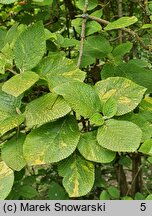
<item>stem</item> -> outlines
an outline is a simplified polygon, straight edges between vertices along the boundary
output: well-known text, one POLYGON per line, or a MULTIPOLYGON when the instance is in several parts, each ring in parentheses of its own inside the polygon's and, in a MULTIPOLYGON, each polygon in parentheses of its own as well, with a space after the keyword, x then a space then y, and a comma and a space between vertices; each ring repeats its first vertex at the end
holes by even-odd
POLYGON ((83 50, 84 46, 85 36, 86 24, 87 18, 86 20, 87 16, 86 16, 88 5, 88 0, 85 0, 85 5, 84 6, 82 18, 83 18, 82 23, 81 38, 80 47, 79 56, 78 60, 77 67, 80 67, 82 59, 83 54, 83 50))
POLYGON ((115 167, 116 175, 120 191, 120 196, 126 196, 128 189, 128 185, 125 172, 122 165, 121 166, 118 162, 120 158, 119 154, 118 156, 117 154, 117 162, 114 167, 115 167))
POLYGON ((137 192, 141 192, 142 190, 142 172, 141 157, 139 154, 135 154, 133 155, 132 164, 132 178, 131 193, 132 197, 134 197, 137 192))

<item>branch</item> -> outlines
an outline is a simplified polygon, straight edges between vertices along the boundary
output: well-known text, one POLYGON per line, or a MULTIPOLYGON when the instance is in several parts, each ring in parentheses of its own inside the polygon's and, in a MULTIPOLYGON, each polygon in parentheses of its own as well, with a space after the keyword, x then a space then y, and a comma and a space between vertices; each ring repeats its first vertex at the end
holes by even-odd
MULTIPOLYGON (((152 51, 152 46, 150 45, 145 45, 145 44, 139 36, 139 35, 130 29, 128 28, 121 28, 122 31, 127 33, 129 34, 136 39, 136 41, 140 43, 140 44, 145 50, 152 51)), ((98 18, 98 17, 87 15, 87 18, 91 20, 93 20, 99 23, 104 25, 108 25, 110 22, 106 20, 98 18)))
POLYGON ((87 18, 87 14, 86 16, 88 5, 88 0, 85 0, 85 5, 84 6, 82 18, 83 18, 82 23, 81 38, 80 47, 79 56, 78 60, 77 67, 80 67, 82 59, 84 45, 85 37, 86 24, 87 18))

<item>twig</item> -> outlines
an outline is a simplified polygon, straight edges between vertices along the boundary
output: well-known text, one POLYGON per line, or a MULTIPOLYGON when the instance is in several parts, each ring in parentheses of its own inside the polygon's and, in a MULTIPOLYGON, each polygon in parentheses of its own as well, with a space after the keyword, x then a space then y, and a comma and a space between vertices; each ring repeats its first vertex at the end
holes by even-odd
POLYGON ((85 0, 85 5, 84 6, 82 18, 83 18, 82 23, 81 38, 80 47, 79 56, 78 60, 77 67, 80 67, 82 59, 84 45, 85 37, 86 24, 87 18, 87 14, 86 16, 88 5, 88 0, 85 0))
MULTIPOLYGON (((152 46, 150 45, 145 45, 144 43, 137 33, 136 33, 130 29, 128 28, 121 28, 122 31, 127 33, 129 34, 136 39, 136 41, 140 43, 140 44, 145 50, 152 51, 152 46)), ((108 25, 110 22, 106 20, 93 16, 87 15, 87 18, 91 20, 93 20, 99 23, 104 25, 108 25)))
POLYGON ((18 73, 8 68, 5 69, 5 70, 10 72, 14 74, 15 75, 19 74, 18 73))
POLYGON ((134 178, 131 183, 131 185, 126 194, 127 197, 129 193, 130 192, 135 181, 137 177, 143 166, 144 165, 140 165, 137 172, 134 177, 134 178))
MULTIPOLYGON (((120 19, 123 15, 122 2, 122 0, 118 0, 118 15, 120 19)), ((119 41, 121 43, 122 43, 123 35, 123 33, 121 29, 118 31, 119 41)))

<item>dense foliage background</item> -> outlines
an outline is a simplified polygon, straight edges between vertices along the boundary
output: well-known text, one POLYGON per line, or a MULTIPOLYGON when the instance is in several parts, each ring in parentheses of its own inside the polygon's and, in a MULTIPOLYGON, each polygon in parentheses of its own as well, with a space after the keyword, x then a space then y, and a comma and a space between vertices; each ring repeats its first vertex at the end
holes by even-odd
POLYGON ((87 0, 27 0, 23 1, 11 0, 0 0, 0 136, 0 199, 117 199, 152 199, 152 54, 152 1, 144 0, 87 0))

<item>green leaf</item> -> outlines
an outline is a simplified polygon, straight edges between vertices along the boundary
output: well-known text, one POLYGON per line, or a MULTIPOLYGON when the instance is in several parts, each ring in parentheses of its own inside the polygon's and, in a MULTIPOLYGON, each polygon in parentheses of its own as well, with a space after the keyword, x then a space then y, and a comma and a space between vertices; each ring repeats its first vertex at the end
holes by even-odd
POLYGON ((28 164, 31 165, 36 165, 47 164, 60 161, 61 160, 68 157, 68 156, 74 152, 78 143, 80 135, 79 133, 78 126, 77 122, 74 117, 70 116, 67 117, 51 123, 46 124, 34 130, 28 135, 27 135, 23 148, 24 157, 28 164))
POLYGON ((115 66, 111 64, 106 64, 103 68, 101 75, 102 79, 105 79, 109 77, 126 77, 126 78, 131 80, 139 85, 144 86, 146 89, 147 87, 147 93, 152 92, 152 84, 151 86, 152 80, 152 70, 147 69, 143 68, 144 64, 141 60, 137 62, 136 59, 134 60, 132 60, 127 63, 122 63, 117 66, 115 66))
POLYGON ((12 68, 13 64, 13 53, 9 45, 7 44, 6 44, 1 51, 0 56, 0 74, 5 74, 5 73, 6 67, 7 69, 12 68))
POLYGON ((93 57, 88 54, 90 53, 85 52, 87 53, 83 53, 81 64, 81 66, 80 64, 81 68, 83 68, 89 65, 91 65, 95 63, 96 59, 93 57))
POLYGON ((88 37, 85 43, 84 48, 84 55, 88 55, 94 58, 98 58, 98 59, 106 57, 108 53, 110 53, 112 50, 112 48, 109 42, 105 37, 101 36, 91 36, 89 37, 88 37))
POLYGON ((0 0, 0 4, 11 4, 18 1, 19 0, 0 0))
POLYGON ((82 154, 85 159, 99 163, 109 163, 114 160, 115 156, 116 156, 115 152, 110 151, 104 148, 98 144, 96 137, 97 132, 95 131, 91 132, 85 133, 81 135, 81 138, 78 144, 78 149, 81 154, 82 154))
POLYGON ((124 118, 126 117, 122 118, 122 119, 130 121, 134 123, 138 126, 139 126, 142 131, 142 138, 141 142, 145 142, 144 141, 151 138, 152 136, 152 125, 150 121, 143 116, 142 117, 141 113, 133 113, 130 117, 126 118, 128 117, 124 118))
POLYGON ((50 5, 53 3, 53 0, 33 0, 33 3, 34 1, 37 5, 41 6, 45 6, 50 5))
POLYGON ((14 170, 19 171, 26 165, 25 161, 23 157, 23 143, 25 139, 25 135, 21 134, 18 136, 16 136, 12 138, 12 139, 4 143, 4 144, 1 151, 1 155, 2 159, 7 165, 8 166, 14 170))
POLYGON ((2 90, 8 94, 12 95, 16 97, 17 97, 32 86, 33 85, 39 80, 39 76, 35 73, 31 71, 27 71, 21 74, 18 74, 12 77, 12 78, 5 82, 3 86, 2 85, 2 90))
POLYGON ((14 53, 16 66, 22 70, 28 71, 37 65, 43 56, 45 52, 46 45, 45 44, 45 35, 44 28, 42 22, 38 22, 30 26, 21 33, 18 37, 15 43, 14 48, 14 53))
POLYGON ((133 200, 133 198, 129 196, 126 196, 122 197, 122 200, 133 200))
POLYGON ((103 106, 103 115, 107 117, 108 118, 112 118, 115 114, 116 116, 117 110, 117 103, 116 99, 115 99, 112 97, 110 97, 105 103, 103 106))
POLYGON ((2 161, 0 163, 0 200, 4 200, 7 197, 11 190, 13 185, 14 179, 14 174, 12 170, 2 161))
POLYGON ((143 153, 144 154, 151 155, 152 157, 152 139, 148 139, 150 140, 147 140, 143 143, 138 151, 143 153))
POLYGON ((147 161, 151 164, 152 164, 152 157, 148 157, 147 161))
MULTIPOLYGON (((73 38, 64 38, 63 35, 62 37, 60 33, 58 36, 58 38, 57 42, 59 43, 60 47, 65 47, 63 48, 71 47, 79 45, 79 41, 73 38)), ((68 59, 64 57, 63 59, 68 60, 70 63, 69 59, 68 59)), ((71 62, 72 64, 72 61, 71 62)))
POLYGON ((48 196, 49 200, 65 200, 67 199, 67 195, 63 187, 62 187, 57 183, 53 181, 50 183, 49 191, 48 192, 48 196))
POLYGON ((138 20, 135 16, 129 17, 125 16, 127 17, 122 17, 117 20, 110 23, 103 29, 106 30, 110 30, 122 28, 127 27, 137 22, 138 20))
POLYGON ((152 28, 152 24, 144 24, 141 28, 143 29, 152 28))
MULTIPOLYGON (((17 98, 8 94, 7 94, 1 90, 1 88, 0 89, 0 121, 3 120, 7 117, 13 114, 16 114, 16 111, 19 107, 20 109, 21 101, 21 97, 17 97, 17 98)), ((1 87, 1 84, 0 86, 1 87)))
POLYGON ((19 126, 20 124, 24 122, 25 116, 21 114, 22 115, 15 114, 13 115, 12 115, 8 117, 1 121, 0 122, 0 135, 2 135, 12 129, 19 126))
POLYGON ((140 107, 142 110, 146 110, 151 112, 152 114, 152 98, 148 96, 147 96, 141 101, 140 106, 140 107))
POLYGON ((131 158, 130 158, 125 155, 124 157, 123 155, 120 157, 119 164, 130 169, 131 165, 132 167, 132 162, 131 158))
POLYGON ((138 200, 145 200, 145 196, 141 193, 137 192, 135 195, 135 198, 133 199, 138 200))
POLYGON ((101 30, 101 25, 95 21, 89 21, 88 23, 87 21, 86 28, 86 36, 92 35, 93 34, 97 32, 100 32, 101 30))
POLYGON ((100 195, 100 200, 110 200, 110 196, 108 192, 105 190, 103 190, 100 195))
MULTIPOLYGON (((101 31, 102 28, 100 24, 95 21, 92 21, 88 20, 86 24, 85 35, 88 36, 100 31, 101 31)), ((78 34, 81 34, 82 22, 82 18, 77 18, 72 20, 72 25, 75 29, 78 34)))
POLYGON ((122 58, 125 54, 129 53, 133 46, 133 43, 129 42, 125 42, 127 43, 123 43, 117 46, 112 52, 113 55, 116 56, 122 56, 122 58))
POLYGON ((24 186, 21 186, 18 192, 20 195, 21 196, 28 199, 31 199, 37 196, 38 196, 38 191, 37 193, 36 189, 31 186, 27 185, 22 185, 24 186))
POLYGON ((74 81, 76 82, 68 82, 54 88, 54 90, 57 94, 62 95, 67 102, 68 102, 72 109, 80 115, 84 116, 85 117, 91 117, 95 112, 99 112, 100 110, 100 100, 97 94, 93 88, 89 85, 84 83, 78 82, 74 81))
POLYGON ((94 12, 90 14, 90 16, 94 16, 100 18, 102 17, 103 13, 103 12, 100 8, 99 10, 95 10, 94 12))
POLYGON ((136 151, 140 144, 140 143, 142 136, 142 132, 140 128, 138 126, 131 122, 125 121, 120 121, 112 119, 108 120, 107 120, 103 126, 99 127, 97 135, 97 139, 99 144, 103 147, 113 151, 120 152, 132 152, 136 151))
POLYGON ((119 115, 123 115, 135 109, 138 105, 142 99, 144 94, 146 90, 144 87, 138 85, 130 80, 127 79, 122 77, 110 77, 105 80, 100 81, 96 83, 96 90, 99 96, 103 107, 107 100, 111 97, 112 97, 116 100, 117 104, 117 111, 116 115, 119 116, 119 115))
POLYGON ((74 81, 72 80, 83 81, 85 78, 86 74, 82 71, 74 64, 72 60, 68 59, 63 56, 59 55, 55 55, 57 56, 50 56, 43 59, 38 66, 36 70, 40 76, 42 78, 46 79, 49 84, 49 86, 51 90, 58 85, 59 85, 68 81, 74 81))
POLYGON ((104 124, 104 119, 101 114, 97 113, 95 113, 95 115, 94 113, 92 117, 91 115, 90 122, 92 124, 96 124, 94 125, 100 126, 104 124))
POLYGON ((53 93, 47 93, 47 94, 36 99, 29 103, 26 107, 26 125, 29 127, 33 127, 34 125, 38 125, 43 124, 50 121, 57 119, 64 116, 70 112, 71 110, 71 109, 64 99, 60 96, 57 95, 53 93))
POLYGON ((0 29, 0 50, 3 48, 5 39, 7 32, 5 29, 1 28, 0 29))
POLYGON ((93 163, 86 160, 82 157, 80 155, 74 154, 65 160, 59 163, 59 175, 61 175, 64 177, 63 180, 63 185, 65 188, 70 197, 80 197, 85 195, 88 193, 89 193, 93 186, 94 182, 94 177, 95 179, 94 172, 94 167, 93 163))
MULTIPOLYGON (((86 9, 90 10, 94 9, 98 4, 98 0, 89 0, 88 3, 88 8, 86 9)), ((76 5, 79 9, 83 10, 84 9, 85 1, 86 0, 78 0, 76 5)))
POLYGON ((146 198, 146 200, 152 200, 152 194, 149 194, 146 198))
MULTIPOLYGON (((13 44, 14 45, 14 43, 17 37, 20 32, 18 29, 18 25, 20 24, 16 23, 15 24, 11 26, 11 27, 7 32, 5 39, 5 46, 7 44, 11 44, 11 45, 13 44)), ((12 47, 14 46, 12 46, 10 46, 12 47)))
POLYGON ((107 189, 110 195, 114 198, 119 199, 120 197, 120 192, 116 187, 112 186, 109 186, 111 187, 107 187, 109 188, 107 189))

